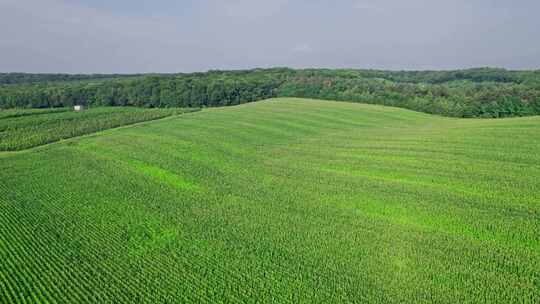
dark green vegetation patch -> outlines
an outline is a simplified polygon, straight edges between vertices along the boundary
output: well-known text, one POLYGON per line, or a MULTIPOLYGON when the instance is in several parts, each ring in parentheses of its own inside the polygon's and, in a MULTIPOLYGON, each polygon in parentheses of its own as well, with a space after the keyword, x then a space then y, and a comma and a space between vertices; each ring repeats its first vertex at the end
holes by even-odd
POLYGON ((281 99, 232 107, 208 109, 192 114, 72 140, 76 145, 61 144, 0 156, 0 303, 242 303, 267 302, 284 303, 540 303, 540 128, 540 117, 503 119, 451 119, 380 106, 293 99, 281 99))
POLYGON ((79 104, 103 106, 112 105, 121 106, 125 105, 145 107, 207 107, 235 105, 275 97, 301 97, 378 104, 405 108, 417 111, 453 117, 475 117, 492 118, 540 115, 540 71, 510 71, 502 69, 483 68, 453 71, 388 71, 344 69, 340 70, 315 69, 299 70, 276 68, 239 71, 211 71, 206 73, 139 75, 105 75, 80 75, 0 74, 0 108, 23 107, 61 107, 79 104), (1 85, 2 80, 12 85, 1 85))
POLYGON ((89 134, 99 131, 144 121, 152 120, 183 113, 196 111, 198 109, 182 109, 178 108, 168 109, 146 109, 131 107, 103 107, 89 109, 77 112, 67 108, 39 109, 28 109, 4 110, 0 111, 0 151, 12 151, 25 149, 77 136, 89 134))

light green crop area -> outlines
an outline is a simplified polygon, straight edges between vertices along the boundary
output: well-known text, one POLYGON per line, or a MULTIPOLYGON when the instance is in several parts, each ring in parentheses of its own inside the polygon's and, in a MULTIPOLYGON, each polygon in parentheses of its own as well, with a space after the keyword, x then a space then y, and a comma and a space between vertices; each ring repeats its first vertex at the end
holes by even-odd
POLYGON ((16 153, 0 154, 0 303, 250 303, 259 302, 292 303, 540 303, 540 117, 492 120, 449 119, 400 109, 368 105, 297 99, 276 99, 238 106, 210 109, 122 129, 110 130, 94 136, 16 153))

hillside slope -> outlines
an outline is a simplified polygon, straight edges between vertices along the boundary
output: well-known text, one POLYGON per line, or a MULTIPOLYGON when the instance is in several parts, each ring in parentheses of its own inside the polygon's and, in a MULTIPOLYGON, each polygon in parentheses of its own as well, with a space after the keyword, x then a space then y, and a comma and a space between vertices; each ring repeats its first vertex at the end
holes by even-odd
POLYGON ((35 150, 0 155, 0 303, 68 302, 72 303, 269 302, 459 303, 466 302, 540 303, 540 127, 540 117, 494 120, 452 119, 381 106, 298 99, 275 99, 238 106, 208 109, 167 120, 105 132, 98 136, 72 140, 35 150))

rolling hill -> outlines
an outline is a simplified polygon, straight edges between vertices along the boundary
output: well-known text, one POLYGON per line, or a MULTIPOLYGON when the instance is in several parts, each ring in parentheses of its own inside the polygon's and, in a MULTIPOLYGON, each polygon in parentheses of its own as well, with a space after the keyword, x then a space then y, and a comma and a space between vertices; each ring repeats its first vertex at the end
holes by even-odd
POLYGON ((384 106, 287 98, 281 98, 229 107, 208 109, 130 127, 103 131, 98 136, 84 137, 19 152, 0 154, 0 303, 80 303, 263 302, 454 303, 471 302, 540 303, 540 133, 540 117, 497 119, 466 119, 448 118, 384 106))

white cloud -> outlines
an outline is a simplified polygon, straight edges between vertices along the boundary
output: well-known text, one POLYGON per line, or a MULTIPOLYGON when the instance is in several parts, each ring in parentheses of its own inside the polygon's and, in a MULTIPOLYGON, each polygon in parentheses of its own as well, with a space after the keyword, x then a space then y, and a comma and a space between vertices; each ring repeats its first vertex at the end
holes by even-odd
POLYGON ((272 16, 278 13, 288 4, 290 0, 210 0, 209 3, 214 9, 219 14, 234 18, 249 19, 263 18, 272 16))
POLYGON ((512 68, 539 67, 540 57, 531 55, 539 53, 540 42, 529 38, 539 36, 540 23, 535 13, 540 9, 540 2, 533 0, 517 8, 513 7, 495 8, 479 1, 473 6, 470 1, 418 0, 403 1, 391 0, 350 0, 333 3, 328 0, 199 0, 188 0, 174 4, 172 0, 152 2, 152 11, 124 2, 108 6, 83 6, 80 1, 56 0, 0 0, 0 71, 53 72, 183 72, 222 68, 246 68, 260 66, 346 66, 386 68, 410 68, 430 66, 436 68, 454 66, 498 65, 512 68))
POLYGON ((358 0, 353 4, 354 8, 360 10, 364 10, 375 11, 380 10, 380 8, 377 4, 376 2, 368 0, 358 0))
POLYGON ((314 50, 310 45, 305 43, 301 43, 301 44, 296 45, 292 48, 292 52, 295 53, 300 53, 304 54, 308 53, 312 53, 314 50))
POLYGON ((74 72, 148 72, 171 69, 172 59, 176 60, 174 70, 179 71, 201 69, 189 58, 197 54, 203 56, 213 52, 210 47, 206 48, 201 45, 194 29, 180 26, 178 20, 172 17, 161 16, 157 17, 137 16, 116 14, 109 11, 90 8, 71 4, 58 0, 43 0, 11 1, 0 2, 0 36, 6 38, 0 39, 0 49, 22 51, 3 55, 0 59, 0 71, 5 70, 13 71, 13 66, 21 66, 15 71, 74 72))

